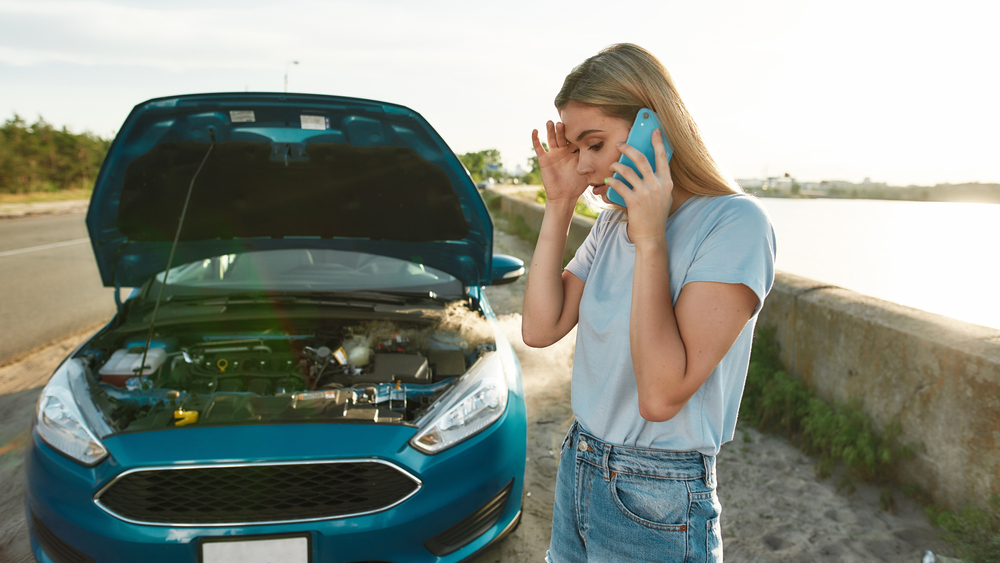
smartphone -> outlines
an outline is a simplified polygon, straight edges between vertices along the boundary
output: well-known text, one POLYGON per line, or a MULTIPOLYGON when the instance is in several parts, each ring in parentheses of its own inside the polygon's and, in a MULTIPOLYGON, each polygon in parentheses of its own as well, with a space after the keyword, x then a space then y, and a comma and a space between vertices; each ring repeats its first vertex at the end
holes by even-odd
MULTIPOLYGON (((638 113, 628 135, 627 143, 641 152, 646 157, 655 173, 655 154, 652 142, 652 131, 660 129, 668 162, 672 155, 672 149, 655 113, 651 109, 641 108, 638 113)), ((626 203, 619 193, 613 188, 607 190, 608 200, 619 206, 626 207, 626 203)), ((633 169, 641 176, 632 160, 623 153, 619 162, 633 169)), ((620 174, 615 173, 612 177, 623 182, 632 190, 631 186, 620 174)))

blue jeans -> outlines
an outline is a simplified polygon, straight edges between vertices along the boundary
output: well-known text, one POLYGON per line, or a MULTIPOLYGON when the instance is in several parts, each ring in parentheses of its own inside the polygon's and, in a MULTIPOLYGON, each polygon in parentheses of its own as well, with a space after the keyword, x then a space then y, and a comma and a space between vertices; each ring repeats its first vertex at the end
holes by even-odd
POLYGON ((678 452, 627 447, 604 443, 587 432, 575 421, 562 446, 556 489, 551 543, 546 558, 550 563, 615 562, 719 562, 723 561, 720 521, 721 506, 716 491, 715 457, 695 452, 678 452))

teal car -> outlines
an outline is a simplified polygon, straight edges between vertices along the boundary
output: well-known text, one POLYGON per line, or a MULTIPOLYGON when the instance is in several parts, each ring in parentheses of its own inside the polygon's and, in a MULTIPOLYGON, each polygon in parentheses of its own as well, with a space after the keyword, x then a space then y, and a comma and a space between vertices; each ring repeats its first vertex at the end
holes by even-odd
POLYGON ((27 461, 25 505, 33 554, 41 563, 73 563, 122 561, 216 563, 449 562, 469 559, 513 530, 520 520, 526 447, 526 420, 520 365, 484 294, 484 286, 514 281, 525 271, 521 260, 492 253, 492 223, 481 196, 455 155, 422 117, 406 107, 375 101, 316 95, 243 93, 193 95, 154 99, 135 106, 114 141, 98 177, 86 221, 103 284, 116 288, 117 315, 63 362, 40 394, 27 461))

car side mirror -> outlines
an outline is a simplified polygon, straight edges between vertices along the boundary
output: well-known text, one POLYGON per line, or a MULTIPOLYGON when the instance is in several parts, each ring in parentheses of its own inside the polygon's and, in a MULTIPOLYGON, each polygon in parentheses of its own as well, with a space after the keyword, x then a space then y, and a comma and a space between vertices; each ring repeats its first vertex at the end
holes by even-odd
POLYGON ((522 260, 512 256, 500 254, 494 254, 492 260, 492 285, 501 285, 515 282, 518 278, 525 273, 524 263, 522 260))

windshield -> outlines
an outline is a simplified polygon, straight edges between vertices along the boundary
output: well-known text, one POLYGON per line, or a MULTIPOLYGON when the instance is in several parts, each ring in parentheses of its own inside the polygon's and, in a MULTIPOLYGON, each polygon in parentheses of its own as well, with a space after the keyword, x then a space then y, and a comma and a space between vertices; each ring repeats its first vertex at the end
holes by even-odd
MULTIPOLYGON (((433 292, 442 297, 457 298, 463 294, 462 284, 458 279, 442 271, 413 262, 360 252, 316 249, 284 249, 223 255, 174 267, 169 272, 168 283, 169 293, 175 294, 213 290, 300 292, 335 292, 380 291, 433 292)), ((164 275, 161 271, 154 280, 163 283, 164 275)))

